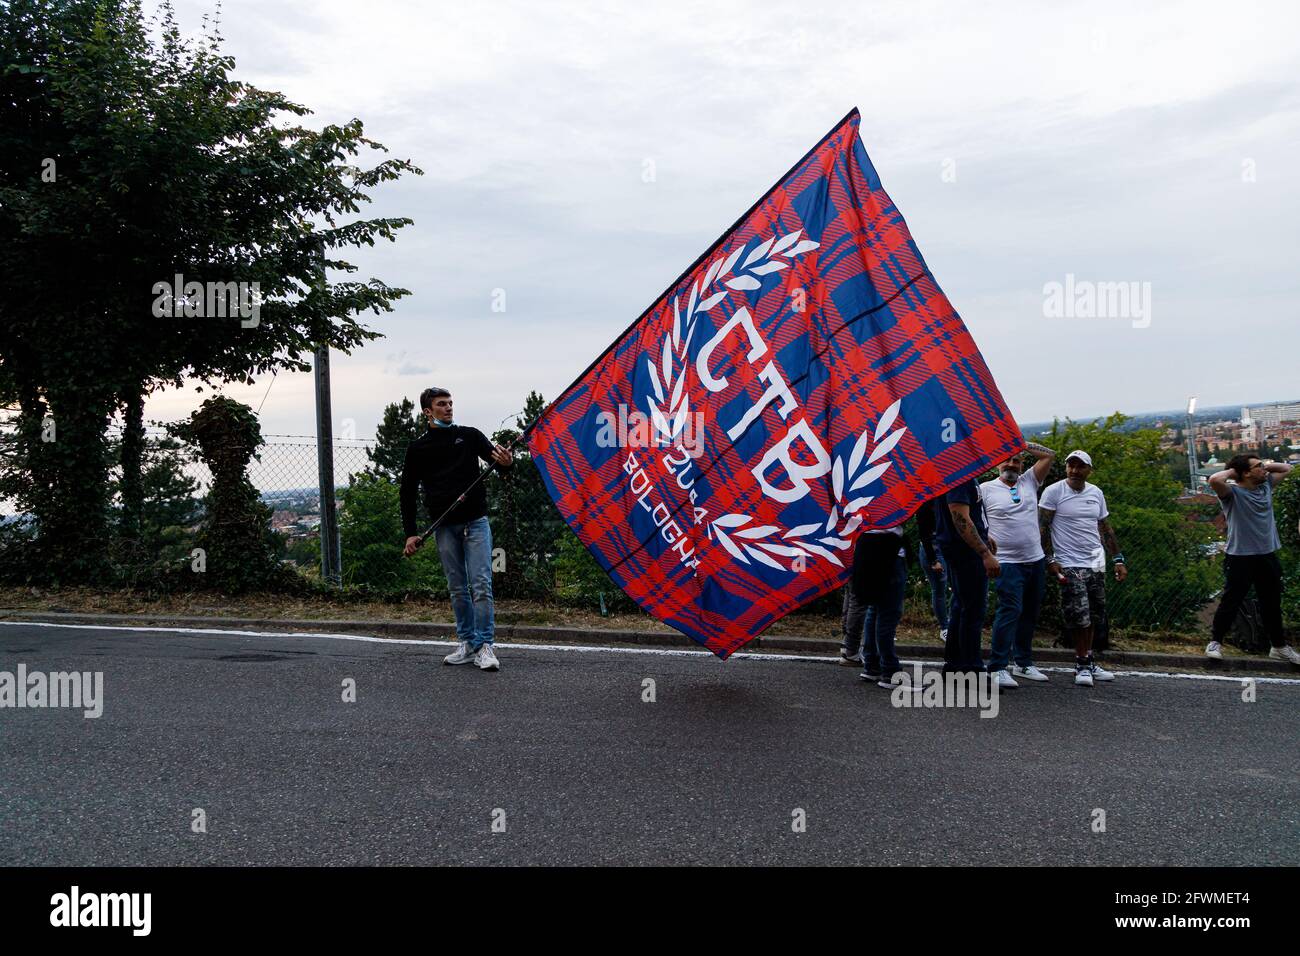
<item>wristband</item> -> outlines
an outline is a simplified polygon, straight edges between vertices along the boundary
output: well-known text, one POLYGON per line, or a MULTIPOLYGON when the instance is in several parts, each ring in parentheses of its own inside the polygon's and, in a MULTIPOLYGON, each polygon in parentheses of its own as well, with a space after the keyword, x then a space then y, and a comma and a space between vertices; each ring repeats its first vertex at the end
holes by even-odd
POLYGON ((1112 564, 1126 564, 1124 554, 1120 553, 1115 555, 1112 559, 1112 564))

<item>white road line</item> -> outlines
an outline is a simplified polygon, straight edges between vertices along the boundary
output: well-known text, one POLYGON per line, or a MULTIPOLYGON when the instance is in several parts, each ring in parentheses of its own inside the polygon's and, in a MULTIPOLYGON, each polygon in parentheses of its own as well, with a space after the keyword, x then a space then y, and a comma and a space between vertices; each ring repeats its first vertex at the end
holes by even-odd
MULTIPOLYGON (((441 646, 453 647, 456 641, 413 638, 390 638, 367 635, 304 631, 252 631, 227 629, 77 624, 0 620, 0 625, 55 628, 193 634, 215 636, 256 637, 308 637, 368 643, 441 646)), ((650 655, 706 658, 722 662, 710 651, 679 648, 650 648, 592 645, 511 643, 497 643, 498 648, 528 650, 650 655)), ((1300 679, 1271 677, 1233 677, 1221 675, 1115 670, 1117 676, 1224 682, 1240 685, 1249 679, 1258 684, 1300 685, 1300 679)), ((838 662, 838 657, 775 653, 736 652, 731 659, 797 661, 821 663, 838 662)), ((1042 666, 1040 670, 1071 674, 1075 673, 1072 666, 1060 667, 1042 666)), ((905 665, 938 666, 939 662, 932 660, 902 660, 905 665)))

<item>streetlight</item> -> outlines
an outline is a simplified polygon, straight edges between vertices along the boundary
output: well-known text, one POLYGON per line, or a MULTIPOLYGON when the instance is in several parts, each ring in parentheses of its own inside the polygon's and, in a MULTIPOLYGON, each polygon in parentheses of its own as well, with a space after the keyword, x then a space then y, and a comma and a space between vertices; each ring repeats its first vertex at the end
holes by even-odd
POLYGON ((1198 467, 1194 443, 1194 416, 1197 399, 1193 395, 1188 401, 1186 427, 1187 457, 1189 469, 1189 489, 1192 494, 1198 493, 1197 471, 1198 467))

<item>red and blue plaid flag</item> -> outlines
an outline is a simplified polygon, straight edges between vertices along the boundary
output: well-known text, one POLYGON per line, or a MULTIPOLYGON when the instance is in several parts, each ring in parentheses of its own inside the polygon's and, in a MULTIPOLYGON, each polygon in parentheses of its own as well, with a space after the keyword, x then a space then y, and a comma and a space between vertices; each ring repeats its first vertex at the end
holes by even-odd
POLYGON ((858 137, 859 115, 855 109, 684 273, 543 415, 528 433, 529 446, 550 493, 572 529, 619 586, 644 609, 725 658, 779 618, 846 582, 855 540, 865 529, 897 526, 926 501, 1023 448, 1023 439, 967 329, 929 271, 900 213, 883 188, 858 137))

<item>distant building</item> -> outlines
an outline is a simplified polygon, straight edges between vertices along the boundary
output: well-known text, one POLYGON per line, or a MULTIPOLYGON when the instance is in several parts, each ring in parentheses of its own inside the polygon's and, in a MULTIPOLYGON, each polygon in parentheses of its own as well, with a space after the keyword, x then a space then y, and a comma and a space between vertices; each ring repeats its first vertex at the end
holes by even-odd
POLYGON ((1242 425, 1252 424, 1268 428, 1275 428, 1285 423, 1295 423, 1300 422, 1300 402, 1295 402, 1242 408, 1242 425))

